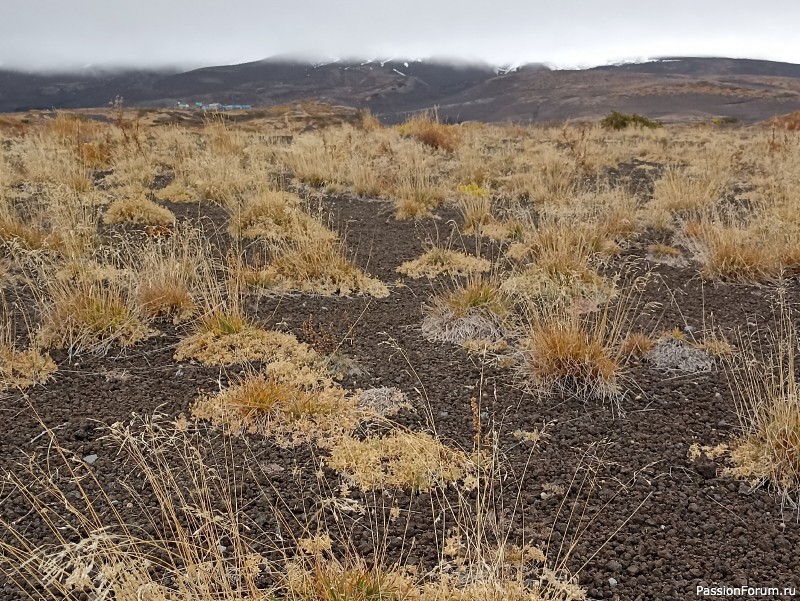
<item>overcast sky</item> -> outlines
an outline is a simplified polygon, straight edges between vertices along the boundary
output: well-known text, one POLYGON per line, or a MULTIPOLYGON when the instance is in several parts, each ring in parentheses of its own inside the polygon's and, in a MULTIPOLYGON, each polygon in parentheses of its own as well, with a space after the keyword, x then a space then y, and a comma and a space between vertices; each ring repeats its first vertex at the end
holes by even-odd
POLYGON ((269 0, 0 0, 0 68, 61 69, 85 66, 194 66, 245 62, 287 52, 317 57, 418 58, 438 56, 485 60, 492 63, 543 62, 562 67, 587 66, 666 55, 694 55, 762 58, 800 63, 800 0, 676 0, 655 2, 646 0, 559 0, 543 2, 532 0, 403 0, 391 3, 374 0, 269 0))

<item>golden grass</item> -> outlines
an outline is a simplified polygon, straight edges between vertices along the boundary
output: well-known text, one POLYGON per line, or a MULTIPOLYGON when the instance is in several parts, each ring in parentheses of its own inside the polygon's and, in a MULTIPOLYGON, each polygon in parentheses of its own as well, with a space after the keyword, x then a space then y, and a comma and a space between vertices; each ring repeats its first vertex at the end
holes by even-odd
POLYGON ((46 231, 35 224, 24 223, 19 217, 10 213, 0 210, 0 242, 7 243, 15 243, 20 245, 26 249, 44 249, 57 248, 59 245, 59 236, 46 231))
POLYGON ((442 274, 449 274, 455 276, 466 276, 471 274, 487 272, 491 269, 491 263, 486 259, 461 252, 442 248, 434 247, 416 259, 404 262, 397 268, 397 272, 412 278, 434 278, 442 274))
POLYGON ((747 224, 725 223, 719 220, 701 219, 687 222, 684 229, 688 245, 693 252, 695 259, 700 262, 703 275, 711 279, 745 282, 765 282, 774 281, 786 274, 794 272, 800 267, 800 241, 794 228, 786 228, 775 222, 747 224))
POLYGON ((144 197, 126 198, 114 201, 109 207, 103 217, 105 223, 110 224, 131 223, 139 225, 171 225, 175 223, 175 215, 168 209, 144 197))
POLYGON ((439 297, 444 305, 451 310, 455 317, 463 317, 474 311, 488 312, 501 318, 507 316, 511 310, 511 300, 503 291, 500 284, 495 279, 479 275, 474 275, 459 283, 439 297))
POLYGON ((589 313, 617 295, 615 285, 602 277, 586 265, 577 264, 566 270, 564 263, 559 262, 555 265, 534 263, 509 275, 501 286, 503 292, 527 307, 537 311, 543 308, 550 310, 575 310, 589 313))
POLYGON ((425 113, 411 118, 397 128, 403 135, 408 136, 423 144, 435 150, 441 150, 447 152, 453 152, 460 143, 457 127, 439 123, 436 114, 425 113))
POLYGON ((55 362, 48 355, 42 353, 38 348, 31 348, 23 350, 16 349, 12 345, 4 344, 0 346, 0 391, 5 391, 11 389, 23 389, 48 381, 57 369, 55 362))
POLYGON ((623 339, 620 348, 620 354, 624 357, 628 357, 643 358, 652 350, 655 344, 654 340, 649 336, 641 332, 631 332, 623 339))
POLYGON ((197 418, 209 420, 216 425, 223 425, 237 432, 250 432, 271 436, 284 445, 294 445, 314 440, 327 439, 347 432, 357 424, 356 400, 343 389, 332 382, 328 376, 307 366, 300 366, 290 361, 276 362, 268 367, 266 373, 252 373, 236 381, 218 394, 201 398, 192 406, 192 414, 197 418))
POLYGON ((160 200, 178 203, 196 202, 199 199, 200 195, 190 184, 181 181, 175 180, 168 184, 163 188, 154 191, 156 198, 160 200))
POLYGON ((647 245, 647 252, 654 257, 661 259, 675 259, 682 256, 681 250, 673 246, 661 243, 647 245))
POLYGON ((800 389, 798 385, 795 359, 798 351, 798 339, 792 311, 787 302, 784 290, 779 290, 780 312, 776 329, 768 337, 769 351, 756 354, 756 342, 742 340, 739 346, 746 350, 742 357, 730 354, 724 357, 741 427, 742 434, 733 441, 731 458, 736 466, 729 471, 735 476, 748 480, 754 484, 768 483, 775 487, 792 502, 796 502, 796 496, 800 488, 800 389))
POLYGON ((66 348, 73 352, 105 352, 112 346, 128 347, 148 337, 151 333, 142 309, 127 298, 124 288, 116 281, 108 282, 85 280, 53 279, 47 284, 47 296, 43 301, 41 324, 36 336, 36 341, 44 347, 66 348))
POLYGON ((378 279, 368 276, 347 257, 344 245, 334 241, 304 239, 295 243, 274 245, 270 248, 271 258, 265 265, 254 267, 242 267, 241 276, 247 284, 259 287, 269 292, 289 292, 294 291, 318 294, 326 296, 335 295, 348 296, 354 294, 367 294, 377 298, 389 296, 389 289, 378 279))
POLYGON ((318 360, 318 355, 307 345, 300 342, 290 334, 264 330, 258 327, 238 311, 227 311, 220 309, 202 317, 197 325, 194 333, 182 339, 176 347, 175 358, 178 361, 193 359, 207 365, 220 365, 243 364, 260 361, 267 362, 287 361, 299 365, 314 365, 318 360))
POLYGON ((492 215, 492 202, 486 190, 477 186, 462 186, 458 188, 461 193, 459 200, 459 208, 461 212, 463 221, 462 227, 462 231, 467 234, 474 234, 481 235, 484 231, 485 227, 494 221, 492 215))
POLYGON ((523 342, 523 350, 525 354, 525 371, 530 374, 537 385, 549 388, 557 385, 576 390, 580 393, 602 398, 616 394, 618 387, 618 381, 622 368, 622 363, 618 352, 609 342, 603 332, 588 326, 582 320, 574 318, 538 320, 531 325, 523 342))
POLYGON ((335 240, 337 235, 302 209, 300 196, 287 192, 265 191, 257 196, 251 197, 234 210, 231 220, 230 230, 234 235, 245 238, 257 238, 272 242, 291 242, 314 241, 319 243, 335 240))
POLYGON ((362 439, 349 436, 340 437, 331 446, 327 465, 345 475, 347 479, 360 489, 365 491, 389 488, 404 488, 416 491, 430 491, 434 486, 447 484, 462 479, 471 469, 468 457, 462 452, 448 447, 429 433, 395 430, 382 436, 372 435, 362 439))
POLYGON ((726 183, 718 174, 710 173, 692 174, 680 169, 672 167, 666 170, 660 179, 655 182, 654 195, 651 205, 657 209, 665 209, 674 213, 696 213, 709 208, 718 201, 726 183))

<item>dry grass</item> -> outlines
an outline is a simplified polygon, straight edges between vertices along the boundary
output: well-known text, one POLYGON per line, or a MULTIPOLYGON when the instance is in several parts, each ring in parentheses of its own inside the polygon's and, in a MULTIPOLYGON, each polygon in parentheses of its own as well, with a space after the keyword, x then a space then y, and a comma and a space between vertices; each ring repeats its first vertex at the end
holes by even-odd
POLYGON ((285 333, 262 330, 237 310, 218 309, 201 317, 194 333, 181 340, 176 347, 175 359, 179 361, 194 359, 206 365, 220 365, 243 364, 260 361, 267 362, 279 362, 286 361, 298 365, 314 365, 318 360, 318 356, 308 345, 298 342, 294 336, 285 333))
POLYGON ((148 337, 151 333, 142 308, 129 300, 123 286, 117 281, 108 282, 85 280, 53 279, 48 283, 47 297, 43 301, 41 324, 36 336, 36 341, 44 347, 66 348, 73 352, 106 352, 112 346, 128 347, 148 337))
POLYGON ((380 299, 389 295, 389 289, 380 281, 367 275, 347 257, 344 245, 338 242, 329 242, 317 240, 304 240, 294 243, 273 245, 270 249, 271 256, 265 265, 253 267, 242 267, 241 276, 245 282, 268 291, 281 293, 295 291, 318 294, 327 296, 334 295, 348 296, 352 294, 367 294, 380 299))
POLYGON ((689 221, 685 226, 686 243, 692 251, 696 260, 700 262, 703 275, 711 279, 745 282, 765 282, 774 281, 800 268, 800 245, 794 228, 786 228, 779 222, 772 221, 748 224, 730 223, 709 219, 689 221))
POLYGON ((104 222, 108 224, 131 223, 139 225, 171 225, 175 223, 175 216, 171 211, 144 197, 137 198, 127 198, 114 201, 109 207, 104 216, 104 222))
POLYGON ((488 191, 476 185, 470 186, 460 186, 459 191, 461 195, 459 199, 459 206, 463 220, 462 231, 467 234, 472 234, 481 235, 487 225, 493 222, 492 211, 492 202, 490 197, 488 191))
POLYGON ((322 243, 335 240, 336 235, 317 220, 303 210, 299 196, 286 192, 266 191, 259 195, 252 197, 235 209, 231 219, 230 232, 237 236, 245 238, 257 238, 272 242, 295 242, 312 241, 316 243, 322 243))
POLYGON ((5 329, 8 334, 0 344, 0 392, 12 389, 24 389, 48 381, 57 369, 55 362, 47 354, 43 354, 40 349, 33 347, 21 350, 16 347, 10 337, 11 327, 9 323, 4 323, 5 329))
POLYGON ((132 248, 125 262, 133 266, 135 272, 132 292, 149 316, 157 318, 170 317, 175 324, 185 321, 197 313, 199 297, 203 296, 202 284, 203 280, 213 277, 214 267, 211 261, 211 250, 203 232, 188 226, 178 226, 173 235, 164 240, 148 243, 141 248, 132 248))
POLYGON ((453 276, 467 276, 471 274, 489 272, 492 263, 485 259, 457 251, 442 248, 434 247, 416 259, 405 262, 397 268, 397 272, 412 278, 434 278, 442 274, 449 274, 453 276))
POLYGON ((622 367, 620 353, 616 350, 603 329, 592 327, 576 317, 571 318, 538 320, 531 326, 523 343, 525 358, 524 370, 529 373, 536 385, 547 390, 559 386, 586 396, 604 398, 618 394, 619 389, 618 382, 622 367))
POLYGON ((681 250, 672 246, 660 243, 648 245, 647 250, 651 255, 661 258, 676 258, 682 255, 681 250))
POLYGON ((453 152, 458 146, 460 142, 460 138, 457 130, 454 126, 446 125, 439 123, 436 115, 432 113, 426 113, 413 117, 404 123, 399 128, 400 132, 435 150, 441 150, 447 152, 453 152))
POLYGON ((174 180, 168 184, 163 188, 154 191, 155 196, 160 200, 178 203, 182 203, 195 202, 199 199, 200 195, 190 184, 182 181, 174 180))
POLYGON ((433 487, 444 485, 462 479, 470 470, 470 463, 465 453, 449 448, 429 433, 395 430, 383 436, 368 436, 364 439, 347 436, 337 439, 330 448, 330 457, 325 462, 332 468, 344 474, 355 486, 364 491, 389 488, 404 488, 416 491, 430 491, 433 487))
POLYGON ((585 311, 580 307, 566 307, 555 304, 534 304, 526 307, 525 319, 527 323, 517 344, 522 357, 521 371, 537 391, 546 393, 555 390, 587 398, 610 399, 617 411, 624 411, 618 402, 622 391, 621 382, 625 372, 626 361, 634 355, 631 351, 644 351, 648 345, 644 338, 631 333, 630 328, 633 320, 646 314, 648 306, 641 303, 641 295, 649 277, 645 276, 631 278, 626 276, 622 295, 585 311), (641 349, 635 348, 635 344, 642 345, 641 349))
POLYGON ((494 345, 503 339, 507 320, 510 316, 512 309, 511 297, 505 293, 496 279, 481 275, 471 275, 462 282, 455 282, 452 288, 435 297, 430 303, 423 306, 422 334, 430 340, 473 346, 478 342, 494 345))
POLYGON ((254 432, 275 437, 281 444, 292 445, 311 440, 324 439, 347 432, 357 424, 356 401, 326 376, 308 367, 302 367, 290 362, 285 362, 279 365, 270 366, 266 373, 254 373, 238 380, 215 396, 201 398, 192 406, 192 414, 197 418, 209 420, 216 425, 223 425, 237 432, 254 432))
POLYGON ((563 263, 559 265, 559 269, 554 269, 552 265, 535 263, 518 271, 513 272, 502 284, 503 292, 529 308, 538 311, 539 309, 590 312, 616 296, 617 292, 614 283, 608 281, 584 264, 577 269, 564 271, 563 263))
POLYGON ((742 433, 733 443, 731 457, 735 465, 731 473, 754 483, 771 483, 790 501, 795 502, 800 486, 800 389, 797 382, 795 357, 798 350, 798 337, 792 316, 793 312, 787 303, 784 290, 779 301, 781 305, 777 330, 768 336, 770 348, 766 353, 757 353, 753 342, 742 340, 740 346, 746 350, 742 358, 732 355, 725 357, 742 433))
POLYGON ((652 206, 657 209, 665 209, 673 213, 692 214, 706 210, 718 201, 725 185, 725 180, 717 173, 690 174, 683 170, 674 167, 666 170, 661 178, 655 182, 652 206))
POLYGON ((652 350, 655 344, 652 338, 646 334, 639 332, 631 332, 623 340, 620 346, 620 354, 625 357, 643 358, 652 350))

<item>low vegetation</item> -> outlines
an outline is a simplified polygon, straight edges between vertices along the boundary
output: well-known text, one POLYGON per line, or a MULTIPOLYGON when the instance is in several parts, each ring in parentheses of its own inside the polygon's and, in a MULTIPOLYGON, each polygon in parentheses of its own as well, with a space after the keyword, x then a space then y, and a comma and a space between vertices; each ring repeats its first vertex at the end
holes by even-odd
POLYGON ((631 127, 635 127, 652 129, 661 127, 661 124, 638 114, 625 114, 617 111, 613 111, 601 121, 601 125, 607 129, 620 130, 631 127))
MULTIPOLYGON (((627 532, 630 518, 657 493, 668 508, 690 499, 714 527, 726 521, 734 477, 767 490, 735 500, 750 520, 775 491, 792 508, 800 488, 800 403, 796 383, 795 278, 800 272, 800 139, 793 132, 793 115, 764 126, 663 125, 638 115, 611 114, 595 123, 549 126, 446 124, 430 113, 387 127, 367 113, 301 103, 262 111, 257 122, 236 114, 172 128, 160 125, 164 112, 112 110, 106 122, 81 114, 39 112, 7 117, 20 127, 0 127, 0 324, 0 395, 15 423, 7 435, 35 455, 6 457, 0 530, 0 565, 10 594, 47 599, 233 601, 291 600, 562 601, 629 595, 649 572, 689 573, 676 553, 665 561, 660 536, 687 543, 672 525, 643 537, 649 518, 627 532), (694 495, 699 477, 665 478, 675 459, 654 454, 690 446, 713 497, 694 495), (754 324, 775 289, 781 302, 777 325, 754 324), (717 390, 727 373, 733 399, 717 390), (96 413, 116 420, 110 428, 95 423, 96 413), (736 336, 746 316, 754 335, 736 336), (739 416, 738 430, 724 427, 733 411, 739 416), (629 541, 643 541, 634 565, 629 541), (651 420, 664 444, 652 447, 651 420), (61 430, 74 449, 59 446, 61 430)), ((797 537, 786 519, 782 534, 791 544, 797 537)))

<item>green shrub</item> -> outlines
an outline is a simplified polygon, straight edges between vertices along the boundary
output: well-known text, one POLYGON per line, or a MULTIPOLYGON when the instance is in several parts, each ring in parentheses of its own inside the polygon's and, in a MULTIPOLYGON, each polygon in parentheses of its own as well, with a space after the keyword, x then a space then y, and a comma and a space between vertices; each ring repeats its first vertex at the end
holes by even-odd
POLYGON ((607 129, 620 130, 630 127, 639 127, 652 129, 661 127, 660 123, 649 119, 638 114, 625 114, 617 111, 613 111, 601 121, 601 126, 607 129))

